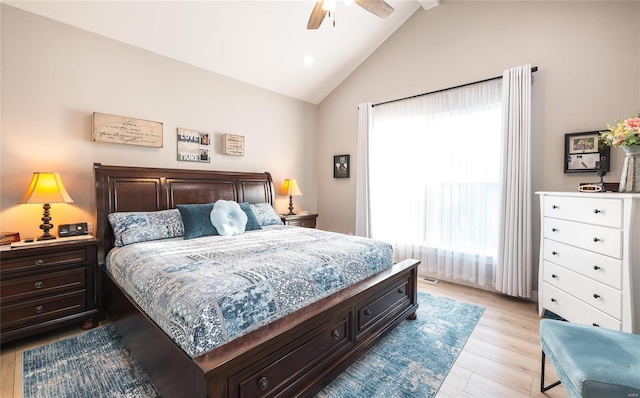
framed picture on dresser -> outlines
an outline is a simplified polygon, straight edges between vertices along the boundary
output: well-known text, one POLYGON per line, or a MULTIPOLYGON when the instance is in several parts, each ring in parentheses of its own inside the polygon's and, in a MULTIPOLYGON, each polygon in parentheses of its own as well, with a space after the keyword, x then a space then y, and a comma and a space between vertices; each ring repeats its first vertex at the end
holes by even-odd
POLYGON ((600 135, 599 131, 590 131, 588 132, 582 132, 565 134, 564 169, 564 173, 578 173, 602 171, 609 172, 610 156, 610 147, 600 142, 600 135))

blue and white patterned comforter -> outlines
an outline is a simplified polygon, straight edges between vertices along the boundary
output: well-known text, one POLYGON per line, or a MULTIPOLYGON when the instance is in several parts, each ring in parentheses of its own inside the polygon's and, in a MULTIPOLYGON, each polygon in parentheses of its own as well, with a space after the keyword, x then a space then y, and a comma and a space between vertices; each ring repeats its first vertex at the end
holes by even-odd
POLYGON ((107 270, 120 285, 155 322, 193 359, 202 354, 381 271, 394 265, 391 245, 369 239, 312 229, 287 226, 270 226, 238 236, 213 236, 187 240, 175 238, 139 243, 113 249, 106 258, 107 270))

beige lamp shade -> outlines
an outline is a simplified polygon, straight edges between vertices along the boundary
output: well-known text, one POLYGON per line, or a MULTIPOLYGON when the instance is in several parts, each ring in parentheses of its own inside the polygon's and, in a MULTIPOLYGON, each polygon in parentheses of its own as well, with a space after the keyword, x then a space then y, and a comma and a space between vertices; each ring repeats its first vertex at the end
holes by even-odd
POLYGON ((31 204, 35 203, 39 204, 50 203, 72 203, 73 201, 67 192, 61 180, 59 173, 52 173, 34 172, 30 185, 25 193, 18 203, 23 204, 31 204))
POLYGON ((282 185, 280 192, 281 195, 298 196, 303 195, 303 194, 300 190, 295 179, 285 179, 282 185))
POLYGON ((51 223, 50 210, 50 203, 69 203, 73 202, 62 183, 59 173, 49 173, 35 172, 27 190, 18 203, 23 204, 43 204, 43 217, 40 219, 44 222, 40 226, 44 233, 37 241, 54 239, 56 238, 48 232, 54 227, 51 223))

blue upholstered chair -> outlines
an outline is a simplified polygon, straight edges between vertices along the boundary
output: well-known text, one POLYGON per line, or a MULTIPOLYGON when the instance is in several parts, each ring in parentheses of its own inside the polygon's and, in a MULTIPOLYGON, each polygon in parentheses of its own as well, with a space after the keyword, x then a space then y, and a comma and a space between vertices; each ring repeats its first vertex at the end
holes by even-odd
POLYGON ((583 325, 556 320, 544 319, 540 322, 540 336, 542 351, 541 393, 562 383, 572 398, 582 397, 587 398, 621 398, 640 397, 640 335, 616 331, 593 326, 583 325), (545 353, 561 380, 549 386, 544 386, 545 353))

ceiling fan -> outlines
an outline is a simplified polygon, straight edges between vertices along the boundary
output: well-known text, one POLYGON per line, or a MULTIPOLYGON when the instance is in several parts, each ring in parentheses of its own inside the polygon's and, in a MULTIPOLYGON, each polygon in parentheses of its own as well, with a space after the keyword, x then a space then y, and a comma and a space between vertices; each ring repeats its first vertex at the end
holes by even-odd
MULTIPOLYGON (((318 29, 327 14, 333 12, 335 17, 335 6, 336 0, 322 0, 317 1, 311 14, 308 22, 307 29, 318 29)), ((354 2, 367 11, 383 19, 389 16, 394 11, 393 7, 383 0, 345 0, 345 4, 349 5, 354 2)), ((335 19, 334 21, 334 27, 335 25, 335 19)))

